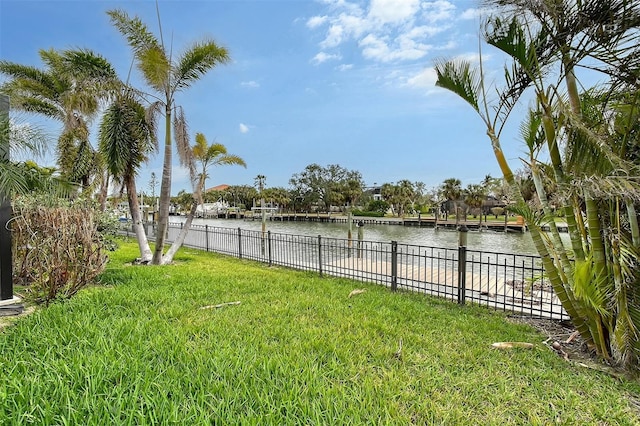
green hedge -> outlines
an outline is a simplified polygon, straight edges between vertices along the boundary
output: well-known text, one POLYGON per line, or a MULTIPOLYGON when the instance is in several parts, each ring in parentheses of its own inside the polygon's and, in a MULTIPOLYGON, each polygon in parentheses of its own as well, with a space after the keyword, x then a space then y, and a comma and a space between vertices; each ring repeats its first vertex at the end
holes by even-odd
POLYGON ((374 217, 384 217, 384 213, 381 212, 369 211, 353 210, 352 213, 355 216, 374 217))

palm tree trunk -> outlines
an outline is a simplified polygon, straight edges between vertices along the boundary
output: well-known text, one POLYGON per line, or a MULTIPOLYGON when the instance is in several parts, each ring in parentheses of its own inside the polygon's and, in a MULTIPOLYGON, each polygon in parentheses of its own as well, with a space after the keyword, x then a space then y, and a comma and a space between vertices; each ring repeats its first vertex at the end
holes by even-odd
MULTIPOLYGON (((562 266, 563 274, 563 281, 570 283, 569 278, 571 275, 571 265, 558 230, 555 220, 550 220, 549 225, 555 254, 559 259, 562 266)), ((539 170, 534 159, 532 158, 530 167, 536 191, 546 217, 553 218, 553 213, 550 208, 547 196, 539 170)), ((568 288, 572 288, 570 284, 568 288)))
POLYGON ((100 189, 99 198, 100 211, 102 212, 106 211, 106 207, 108 194, 108 191, 110 176, 108 172, 104 171, 101 181, 101 185, 100 189))
POLYGON ((192 224, 198 206, 198 202, 194 199, 194 200, 181 230, 176 239, 171 245, 171 246, 162 259, 162 264, 170 264, 178 250, 182 247, 192 224))
POLYGON ((198 184, 194 191, 194 193, 192 205, 188 213, 185 221, 178 236, 162 259, 162 264, 168 264, 172 262, 175 255, 182 246, 190 229, 197 210, 197 207, 202 199, 202 193, 205 183, 205 175, 203 172, 200 176, 198 184))
MULTIPOLYGON (((537 224, 530 224, 530 231, 534 245, 542 260, 544 269, 555 293, 562 305, 569 315, 576 328, 588 344, 593 344, 593 338, 590 330, 579 311, 572 294, 568 292, 542 238, 541 231, 537 224)), ((524 205, 525 202, 520 189, 517 183, 501 148, 500 142, 493 129, 489 128, 487 133, 491 141, 492 147, 497 161, 505 179, 512 189, 517 203, 524 205)))
MULTIPOLYGON (((542 120, 544 132, 549 152, 549 155, 557 181, 561 184, 567 184, 567 180, 562 165, 562 160, 556 138, 556 132, 554 123, 551 114, 551 110, 548 104, 546 97, 543 93, 538 93, 538 98, 541 104, 543 113, 542 120)), ((576 260, 584 260, 585 256, 583 246, 583 240, 576 221, 574 208, 569 200, 563 207, 563 212, 568 228, 573 252, 576 260)))
POLYGON ((170 202, 172 159, 171 126, 171 105, 169 101, 166 106, 165 119, 165 136, 164 159, 160 193, 158 220, 158 225, 157 229, 155 250, 151 264, 157 265, 162 264, 162 260, 166 236, 168 229, 170 202))
MULTIPOLYGON (((596 288, 602 289, 607 285, 608 275, 607 266, 607 262, 601 229, 598 206, 596 202, 590 195, 585 193, 585 199, 588 229, 591 244, 590 249, 592 258, 595 283, 596 288)), ((598 345, 598 353, 608 360, 610 357, 608 339, 609 332, 608 328, 603 329, 602 319, 602 315, 596 313, 594 320, 597 326, 598 336, 595 340, 598 345)))
POLYGON ((638 223, 638 219, 634 204, 632 200, 627 198, 625 201, 627 212, 628 219, 630 224, 633 246, 639 249, 640 245, 640 233, 638 223))
POLYGON ((140 208, 138 200, 134 176, 125 176, 128 202, 132 219, 133 228, 139 247, 142 263, 147 263, 152 260, 152 254, 140 215, 140 208))

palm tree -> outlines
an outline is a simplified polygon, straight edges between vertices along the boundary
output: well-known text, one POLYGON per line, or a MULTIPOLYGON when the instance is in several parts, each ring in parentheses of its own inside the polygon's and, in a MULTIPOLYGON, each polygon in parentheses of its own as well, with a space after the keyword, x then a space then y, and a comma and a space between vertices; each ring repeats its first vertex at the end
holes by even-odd
POLYGON ((637 245, 627 243, 634 231, 621 222, 619 213, 625 206, 630 214, 629 200, 638 199, 638 183, 632 176, 638 176, 636 163, 625 156, 625 150, 618 150, 617 140, 635 140, 634 125, 638 115, 628 112, 638 109, 638 84, 635 76, 640 68, 638 58, 640 15, 637 4, 626 1, 580 2, 540 0, 536 1, 494 2, 512 15, 490 19, 485 36, 488 42, 510 56, 514 62, 506 71, 506 88, 500 92, 495 114, 490 113, 484 83, 482 61, 478 70, 472 68, 468 62, 445 62, 437 64, 438 85, 456 93, 471 105, 484 121, 499 165, 514 194, 517 204, 513 209, 525 216, 548 279, 579 332, 604 359, 629 366, 638 366, 637 346, 640 327, 640 308, 636 294, 640 275, 636 264, 629 260, 639 255, 637 245), (539 124, 530 135, 536 135, 530 146, 530 165, 537 194, 544 211, 548 211, 542 176, 552 179, 565 200, 564 215, 570 230, 571 250, 565 250, 554 235, 551 242, 540 233, 540 217, 525 204, 521 190, 502 152, 499 139, 502 128, 519 97, 529 87, 533 88, 538 103, 534 113, 539 124), (631 95, 623 104, 627 106, 621 110, 609 101, 606 107, 584 108, 589 104, 579 92, 576 68, 582 64, 610 75, 608 99, 624 90, 631 95), (544 144, 550 160, 548 167, 538 165, 535 155, 544 144), (562 84, 566 90, 567 98, 559 96, 562 84), (618 117, 624 125, 617 129, 618 117), (549 77, 560 76, 555 82, 549 77))
POLYGON ((112 23, 126 39, 133 51, 136 62, 147 84, 156 94, 156 101, 151 105, 155 111, 165 113, 164 161, 161 182, 156 245, 152 263, 157 264, 163 263, 163 252, 169 217, 173 151, 172 136, 172 124, 178 154, 182 164, 192 168, 191 151, 186 130, 186 122, 182 108, 177 107, 175 98, 178 93, 190 87, 216 65, 227 62, 229 58, 227 50, 210 40, 194 43, 175 59, 172 55, 172 47, 166 48, 160 32, 160 41, 138 17, 131 18, 123 10, 109 10, 108 14, 112 23))
POLYGON ((0 91, 10 96, 12 107, 25 112, 40 114, 60 122, 64 125, 57 144, 57 161, 63 177, 68 180, 80 183, 88 190, 92 175, 96 174, 99 163, 95 151, 89 141, 89 122, 99 111, 100 101, 108 97, 115 87, 116 74, 112 66, 102 57, 88 50, 73 50, 57 51, 51 49, 39 51, 45 69, 22 65, 6 61, 0 61, 0 73, 10 78, 1 88, 0 91))
POLYGON ((192 182, 194 189, 193 198, 190 209, 184 224, 180 232, 175 241, 164 256, 163 263, 170 263, 178 250, 183 244, 195 216, 197 205, 203 203, 202 198, 202 193, 204 189, 208 170, 213 166, 226 165, 239 165, 246 168, 246 164, 244 160, 236 155, 228 154, 225 145, 218 143, 213 143, 209 145, 203 133, 196 133, 196 142, 191 148, 191 156, 201 167, 199 173, 196 172, 194 162, 194 167, 190 169, 192 182))
MULTIPOLYGON (((486 194, 485 189, 482 185, 476 184, 469 184, 463 192, 464 198, 465 203, 471 208, 480 209, 479 230, 482 226, 482 211, 481 209, 486 199, 486 194)), ((465 219, 466 222, 466 216, 465 219)))
POLYGON ((61 189, 68 190, 70 185, 53 176, 55 169, 42 169, 30 160, 18 164, 10 159, 20 154, 25 155, 40 156, 45 150, 47 140, 45 135, 38 129, 26 123, 21 122, 10 116, 8 109, 9 101, 6 97, 0 95, 0 102, 6 103, 7 111, 0 111, 0 194, 24 194, 38 189, 51 190, 55 187, 57 191, 61 189))
POLYGON ((199 175, 199 180, 195 194, 200 194, 204 191, 206 184, 206 179, 210 176, 206 173, 210 167, 222 165, 240 165, 246 168, 246 164, 243 159, 236 155, 228 154, 225 146, 220 143, 213 143, 209 145, 205 136, 201 133, 196 133, 196 142, 192 149, 193 158, 200 164, 201 168, 199 175))
POLYGON ((155 138, 155 123, 152 118, 138 101, 131 89, 124 89, 109 106, 103 116, 99 129, 99 148, 109 173, 122 182, 126 191, 134 230, 139 246, 141 257, 141 262, 145 264, 152 260, 152 255, 142 221, 135 180, 138 171, 142 163, 146 162, 149 154, 157 149, 157 142, 155 138))
POLYGON ((444 180, 440 190, 440 192, 443 198, 453 203, 456 216, 456 228, 459 222, 458 207, 458 201, 462 194, 461 180, 454 178, 449 178, 444 180))

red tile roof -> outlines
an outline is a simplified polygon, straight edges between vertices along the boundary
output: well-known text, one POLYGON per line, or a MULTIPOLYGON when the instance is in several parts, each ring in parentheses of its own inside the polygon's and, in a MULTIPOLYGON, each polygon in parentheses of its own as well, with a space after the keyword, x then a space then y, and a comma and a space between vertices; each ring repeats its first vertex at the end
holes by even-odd
POLYGON ((214 191, 223 191, 225 190, 230 186, 226 184, 222 184, 206 189, 205 192, 214 191))

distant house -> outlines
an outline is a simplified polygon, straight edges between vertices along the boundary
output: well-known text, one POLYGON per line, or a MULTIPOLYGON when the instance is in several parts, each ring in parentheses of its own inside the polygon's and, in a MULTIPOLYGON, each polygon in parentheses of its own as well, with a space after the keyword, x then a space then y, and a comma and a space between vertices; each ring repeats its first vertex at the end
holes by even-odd
POLYGON ((381 186, 377 186, 373 186, 364 188, 364 193, 370 194, 373 200, 382 200, 381 190, 381 186))
POLYGON ((205 189, 205 192, 218 191, 223 191, 227 189, 231 185, 225 184, 221 184, 207 189, 205 189))

